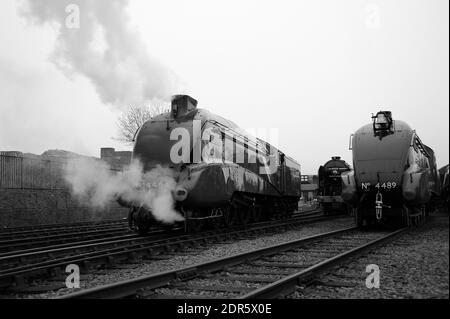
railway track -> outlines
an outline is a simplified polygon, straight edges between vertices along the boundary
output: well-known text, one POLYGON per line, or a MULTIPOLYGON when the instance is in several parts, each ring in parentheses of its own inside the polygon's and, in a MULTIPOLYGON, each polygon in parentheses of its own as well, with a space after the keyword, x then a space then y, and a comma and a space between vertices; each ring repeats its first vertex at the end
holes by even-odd
MULTIPOLYGON (((79 242, 80 246, 91 240, 97 240, 101 241, 102 238, 118 239, 122 238, 133 237, 128 228, 128 223, 124 220, 113 220, 115 221, 95 222, 91 224, 86 223, 46 225, 40 227, 23 227, 11 229, 0 230, 0 256, 8 253, 25 251, 34 247, 38 250, 46 250, 64 246, 70 246, 71 243, 79 242)), ((302 216, 309 216, 317 214, 317 208, 309 211, 301 212, 302 216)), ((155 227, 150 230, 161 229, 160 227, 155 227)))
POLYGON ((353 227, 325 233, 256 250, 187 267, 90 289, 66 295, 60 298, 122 298, 126 297, 145 298, 244 298, 271 298, 284 296, 294 291, 300 283, 310 280, 331 267, 338 265, 394 238, 406 230, 406 228, 390 232, 360 231, 353 227))
POLYGON ((12 228, 6 228, 0 229, 0 239, 15 238, 29 237, 47 235, 62 233, 69 231, 96 229, 100 229, 109 227, 113 227, 119 225, 126 225, 126 220, 121 219, 119 220, 111 220, 91 222, 73 223, 52 224, 37 226, 18 227, 12 228))
POLYGON ((298 226, 310 222, 318 221, 325 218, 317 210, 295 216, 291 219, 263 222, 246 226, 238 226, 228 229, 223 229, 212 231, 208 231, 193 235, 178 233, 165 234, 161 232, 145 237, 138 237, 134 235, 129 238, 121 238, 113 240, 107 240, 88 242, 72 245, 66 244, 43 250, 37 249, 30 249, 14 254, 5 253, 0 255, 0 289, 7 289, 12 287, 16 290, 27 286, 27 281, 35 279, 41 280, 58 276, 68 264, 75 263, 87 269, 99 266, 110 266, 118 263, 133 262, 139 258, 151 258, 156 255, 177 251, 211 242, 215 242, 227 239, 241 238, 245 236, 254 236, 259 234, 298 226))
POLYGON ((39 227, 24 227, 0 230, 0 254, 29 249, 36 247, 43 247, 53 245, 105 238, 112 237, 129 233, 128 226, 125 220, 110 220, 110 221, 87 223, 64 224, 46 225, 39 227))
POLYGON ((53 245, 68 243, 73 243, 82 241, 112 237, 120 235, 130 234, 131 233, 126 226, 118 226, 109 228, 89 230, 85 231, 81 230, 73 232, 69 231, 64 233, 25 238, 14 238, 2 240, 0 238, 0 253, 10 253, 26 249, 30 249, 34 247, 38 247, 42 248, 53 245))

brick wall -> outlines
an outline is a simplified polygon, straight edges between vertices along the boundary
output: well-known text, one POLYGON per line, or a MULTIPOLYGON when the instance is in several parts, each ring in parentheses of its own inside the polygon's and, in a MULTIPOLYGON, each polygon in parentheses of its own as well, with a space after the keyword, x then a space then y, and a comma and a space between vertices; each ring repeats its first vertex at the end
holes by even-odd
POLYGON ((63 223, 116 219, 119 219, 127 216, 128 209, 122 207, 115 202, 111 202, 108 206, 103 209, 96 210, 88 207, 80 201, 72 197, 68 191, 62 190, 44 190, 22 189, 0 189, 0 227, 12 227, 45 224, 63 223))
MULTIPOLYGON (((127 216, 128 209, 122 207, 115 202, 111 202, 104 209, 94 209, 88 206, 80 200, 71 196, 69 189, 63 178, 62 168, 68 157, 81 155, 65 151, 51 150, 43 153, 44 155, 24 154, 20 152, 0 152, 0 227, 11 227, 46 224, 78 222, 114 219, 119 219, 127 216)), ((119 157, 118 163, 125 162, 131 158, 131 152, 117 152, 119 157)))
POLYGON ((101 148, 101 159, 106 162, 110 165, 112 169, 116 170, 120 170, 131 162, 132 152, 130 151, 117 151, 116 152, 114 148, 101 148))

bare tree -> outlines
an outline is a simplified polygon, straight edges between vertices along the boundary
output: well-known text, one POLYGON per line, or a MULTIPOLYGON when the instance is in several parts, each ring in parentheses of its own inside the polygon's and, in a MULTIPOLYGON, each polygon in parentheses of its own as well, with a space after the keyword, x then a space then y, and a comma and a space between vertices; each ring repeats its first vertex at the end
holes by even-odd
POLYGON ((147 121, 153 117, 160 114, 169 111, 168 107, 164 105, 153 105, 149 106, 131 106, 119 116, 117 124, 119 129, 119 136, 115 139, 122 142, 127 143, 132 143, 136 133, 139 128, 147 121))

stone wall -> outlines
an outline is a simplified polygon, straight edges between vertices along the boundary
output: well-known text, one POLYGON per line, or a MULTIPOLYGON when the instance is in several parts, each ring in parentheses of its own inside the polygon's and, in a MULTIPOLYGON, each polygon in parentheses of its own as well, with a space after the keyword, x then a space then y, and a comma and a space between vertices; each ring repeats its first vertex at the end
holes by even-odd
POLYGON ((81 201, 72 197, 69 191, 65 190, 45 190, 23 189, 10 189, 0 188, 0 227, 13 227, 34 225, 60 223, 66 223, 90 221, 103 220, 118 219, 126 217, 128 210, 122 207, 115 202, 111 202, 108 206, 102 209, 94 209, 89 207, 81 201))

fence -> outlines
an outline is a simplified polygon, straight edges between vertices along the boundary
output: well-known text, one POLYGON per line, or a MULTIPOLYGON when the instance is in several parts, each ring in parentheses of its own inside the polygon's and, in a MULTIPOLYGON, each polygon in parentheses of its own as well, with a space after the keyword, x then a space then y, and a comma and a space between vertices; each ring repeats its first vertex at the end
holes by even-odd
POLYGON ((63 169, 66 161, 62 161, 30 157, 20 156, 0 155, 0 188, 19 189, 67 189, 67 186, 64 180, 63 173, 63 169))

